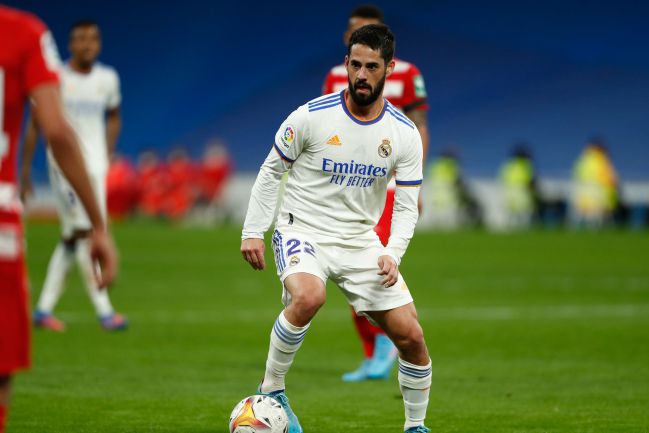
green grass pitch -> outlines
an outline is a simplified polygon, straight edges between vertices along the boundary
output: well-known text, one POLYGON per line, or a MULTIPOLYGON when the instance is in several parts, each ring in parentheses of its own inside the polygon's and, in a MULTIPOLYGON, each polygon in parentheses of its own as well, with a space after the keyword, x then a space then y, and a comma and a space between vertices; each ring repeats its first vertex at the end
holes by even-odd
MULTIPOLYGON (((645 233, 608 232, 600 233, 539 232, 503 235, 466 232, 453 234, 416 234, 401 269, 415 298, 433 361, 433 378, 427 422, 434 432, 516 433, 529 432, 649 432, 649 235, 645 233)), ((270 329, 281 308, 280 291, 270 251, 266 254, 270 269, 256 273, 239 257, 239 229, 185 229, 142 222, 117 225, 113 228, 121 251, 122 270, 112 296, 116 308, 128 315, 132 328, 120 335, 101 332, 75 271, 57 311, 69 327, 65 334, 34 331, 34 369, 17 377, 8 432, 226 432, 229 413, 238 400, 253 393, 262 376, 270 329)), ((307 433, 402 432, 403 410, 395 374, 389 381, 357 384, 341 383, 340 375, 358 364, 362 353, 343 297, 333 285, 328 288, 328 301, 315 320, 287 379, 289 397, 307 433)), ((28 225, 28 255, 34 299, 38 294, 58 233, 57 225, 28 225)))

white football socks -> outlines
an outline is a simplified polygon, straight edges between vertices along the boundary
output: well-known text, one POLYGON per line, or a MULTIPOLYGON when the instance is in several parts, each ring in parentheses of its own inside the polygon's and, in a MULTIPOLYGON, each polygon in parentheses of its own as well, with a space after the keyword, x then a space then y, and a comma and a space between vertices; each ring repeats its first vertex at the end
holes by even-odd
POLYGON ((265 376, 261 388, 261 392, 266 393, 285 389, 285 377, 294 359, 296 352, 300 347, 310 324, 303 327, 298 327, 293 325, 287 320, 282 311, 276 321, 270 336, 270 346, 266 366, 265 376))
POLYGON ((409 363, 399 358, 399 368, 398 379, 403 397, 405 410, 405 421, 404 430, 424 424, 429 398, 429 392, 431 384, 431 376, 432 369, 430 360, 426 366, 420 366, 409 363))
POLYGON ((77 241, 76 258, 83 277, 88 294, 99 317, 104 317, 112 315, 115 312, 108 296, 108 291, 99 287, 95 279, 94 272, 94 264, 91 259, 90 254, 89 241, 86 239, 81 239, 77 241))
POLYGON ((46 278, 40 295, 37 307, 38 311, 50 314, 53 310, 61 295, 66 275, 67 275, 74 260, 74 253, 72 249, 66 246, 63 242, 59 242, 53 253, 48 266, 46 278))

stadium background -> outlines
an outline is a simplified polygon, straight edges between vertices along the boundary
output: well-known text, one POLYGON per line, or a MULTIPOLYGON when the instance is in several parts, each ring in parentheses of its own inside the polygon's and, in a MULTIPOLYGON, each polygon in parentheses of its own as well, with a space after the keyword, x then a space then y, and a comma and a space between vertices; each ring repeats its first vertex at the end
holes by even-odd
MULTIPOLYGON (((473 231, 417 233, 401 268, 414 295, 435 366, 428 423, 436 432, 510 433, 647 432, 649 391, 649 232, 606 229, 599 232, 539 229, 505 234, 473 231)), ((279 287, 273 271, 252 272, 239 256, 240 224, 206 229, 138 219, 112 225, 121 258, 121 275, 110 296, 118 310, 127 315, 132 326, 125 334, 113 335, 100 331, 79 278, 72 277, 56 313, 69 326, 65 334, 34 332, 34 367, 17 377, 8 432, 223 432, 234 403, 252 392, 263 372, 270 328, 280 308, 279 287)), ((426 80, 430 102, 431 157, 444 146, 457 145, 468 176, 493 178, 514 140, 527 139, 532 145, 542 175, 569 181, 571 167, 588 136, 599 133, 607 139, 622 179, 648 182, 649 57, 646 52, 648 4, 643 2, 398 2, 377 1, 397 35, 399 56, 418 64, 426 80)), ((318 94, 324 75, 345 54, 341 38, 352 2, 262 4, 258 3, 25 1, 7 3, 35 12, 49 24, 65 59, 68 25, 79 18, 97 18, 104 31, 103 61, 116 67, 122 77, 124 127, 118 149, 132 158, 151 146, 163 156, 179 143, 199 155, 206 141, 215 136, 226 140, 238 171, 252 177, 266 154, 276 127, 291 109, 318 94)), ((343 297, 330 285, 327 303, 314 323, 289 378, 291 402, 308 432, 331 433, 354 430, 381 433, 398 431, 404 417, 395 376, 385 382, 342 384, 339 375, 357 365, 361 353, 343 297)), ((33 297, 40 292, 52 249, 60 237, 58 225, 27 222, 28 256, 33 297)), ((46 181, 43 154, 38 160, 39 181, 46 181)), ((241 185, 241 201, 246 203, 249 184, 241 185)))
MULTIPOLYGON (((607 138, 615 164, 624 180, 646 179, 649 162, 649 58, 647 52, 649 3, 623 1, 551 2, 378 1, 397 37, 397 55, 418 65, 425 78, 430 102, 431 157, 444 146, 457 145, 468 175, 493 177, 514 140, 529 140, 542 175, 566 178, 586 139, 595 134, 607 138)), ((85 16, 98 20, 103 31, 104 45, 100 59, 118 69, 122 80, 124 129, 119 142, 119 151, 133 158, 144 148, 156 148, 164 155, 172 146, 183 145, 199 156, 206 141, 215 136, 226 140, 238 171, 255 171, 264 158, 277 126, 291 110, 318 95, 327 69, 341 62, 346 51, 341 38, 352 3, 341 1, 317 2, 136 2, 118 1, 108 2, 20 0, 6 2, 35 12, 50 25, 63 58, 67 57, 67 33, 70 23, 85 16)), ((46 180, 42 152, 35 173, 40 181, 46 180)))

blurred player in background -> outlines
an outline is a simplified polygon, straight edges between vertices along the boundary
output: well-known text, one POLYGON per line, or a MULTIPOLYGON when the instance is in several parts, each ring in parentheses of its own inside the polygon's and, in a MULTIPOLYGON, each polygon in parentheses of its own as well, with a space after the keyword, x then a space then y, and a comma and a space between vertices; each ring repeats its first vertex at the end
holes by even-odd
POLYGON ((25 263, 23 233, 21 218, 22 209, 17 188, 17 168, 18 140, 25 102, 30 97, 34 106, 33 113, 50 145, 53 156, 73 187, 86 210, 91 223, 90 248, 93 261, 98 260, 101 265, 102 273, 96 276, 102 287, 110 284, 115 274, 117 263, 115 251, 94 195, 75 134, 66 121, 60 102, 57 70, 60 64, 55 44, 45 25, 32 15, 0 5, 0 433, 4 432, 9 402, 12 375, 17 371, 30 367, 30 335, 28 290, 25 263))
MULTIPOLYGON (((414 122, 421 135, 423 147, 423 161, 426 162, 429 139, 427 120, 428 103, 423 77, 415 65, 395 58, 395 67, 391 75, 386 78, 383 95, 387 100, 414 122)), ((357 370, 342 375, 344 381, 360 381, 368 379, 387 379, 397 357, 397 352, 391 341, 379 327, 373 325, 364 317, 357 316, 352 310, 354 323, 363 344, 365 358, 357 370)), ((348 47, 350 35, 360 27, 371 24, 384 24, 384 14, 378 7, 371 5, 362 5, 354 9, 349 17, 347 29, 343 37, 344 43, 348 47)), ((386 245, 390 235, 395 189, 395 185, 392 181, 389 186, 384 211, 375 229, 383 244, 386 245)), ((348 77, 345 65, 339 65, 331 69, 325 80, 323 87, 323 94, 338 92, 348 87, 348 77)), ((421 197, 419 203, 421 209, 421 197)))
MULTIPOLYGON (((106 217, 106 179, 109 157, 113 152, 121 127, 120 103, 121 99, 118 75, 113 69, 96 61, 101 49, 100 29, 94 21, 84 20, 76 23, 71 27, 69 41, 70 60, 61 68, 62 93, 66 114, 79 138, 86 168, 90 176, 94 191, 99 200, 102 215, 106 217)), ((50 182, 56 198, 62 233, 62 240, 57 246, 50 260, 46 278, 34 316, 35 326, 62 332, 66 326, 52 314, 62 292, 66 277, 75 259, 81 270, 87 290, 103 328, 110 331, 126 329, 127 325, 125 318, 115 312, 109 299, 108 292, 98 285, 93 277, 93 265, 90 259, 88 239, 91 227, 89 219, 72 188, 53 157, 52 152, 48 150, 48 161, 50 182)), ((31 192, 30 169, 37 142, 40 125, 35 117, 31 116, 25 136, 25 148, 21 174, 22 196, 26 197, 31 192)))

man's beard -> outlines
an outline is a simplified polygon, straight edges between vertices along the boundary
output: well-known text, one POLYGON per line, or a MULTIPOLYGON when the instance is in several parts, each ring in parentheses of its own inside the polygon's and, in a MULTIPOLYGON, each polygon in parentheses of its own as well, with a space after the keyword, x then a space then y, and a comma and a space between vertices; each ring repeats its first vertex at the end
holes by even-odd
POLYGON ((384 75, 381 80, 377 84, 373 91, 371 87, 366 81, 357 81, 354 86, 348 76, 348 85, 352 99, 357 105, 362 106, 366 106, 370 105, 376 101, 382 93, 385 83, 386 75, 384 75), (370 89, 370 93, 368 95, 362 94, 357 93, 357 89, 362 88, 370 89))

